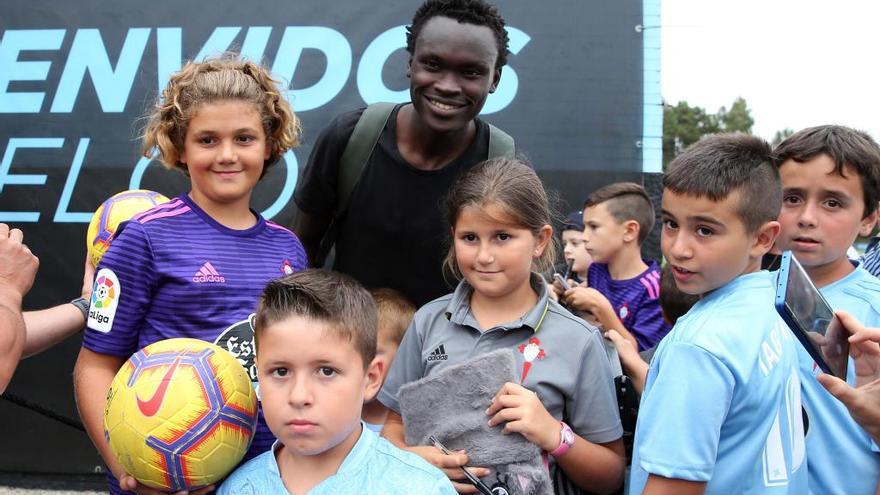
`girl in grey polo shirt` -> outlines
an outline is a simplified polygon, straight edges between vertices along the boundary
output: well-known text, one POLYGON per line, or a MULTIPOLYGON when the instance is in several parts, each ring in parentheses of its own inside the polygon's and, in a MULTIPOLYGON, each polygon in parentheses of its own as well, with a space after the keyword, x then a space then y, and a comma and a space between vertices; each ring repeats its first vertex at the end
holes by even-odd
MULTIPOLYGON (((455 291, 420 308, 405 336, 378 398, 390 411, 382 434, 396 445, 416 453, 441 469, 455 482, 464 478, 459 466, 467 466, 467 453, 444 454, 432 446, 406 446, 398 396, 401 386, 472 358, 504 347, 514 350, 521 383, 507 383, 492 397, 486 397, 487 421, 507 433, 518 433, 547 453, 556 494, 577 493, 581 490, 608 493, 621 486, 625 463, 621 429, 609 363, 598 331, 548 298, 545 283, 535 272, 552 265, 555 255, 547 194, 534 171, 518 160, 499 158, 481 163, 462 175, 451 190, 446 203, 453 239, 445 266, 461 280, 455 291)), ((479 477, 490 474, 487 468, 472 468, 479 477)), ((460 482, 455 488, 473 492, 474 487, 460 482)))

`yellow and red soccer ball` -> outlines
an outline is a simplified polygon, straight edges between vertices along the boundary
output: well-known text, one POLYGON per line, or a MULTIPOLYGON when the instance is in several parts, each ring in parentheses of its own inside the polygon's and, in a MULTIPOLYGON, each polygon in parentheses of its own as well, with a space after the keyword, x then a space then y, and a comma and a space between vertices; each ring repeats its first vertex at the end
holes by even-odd
POLYGON ((257 419, 257 398, 250 379, 241 364, 229 353, 216 345, 196 339, 176 338, 156 342, 135 353, 118 371, 109 389, 104 415, 105 436, 116 458, 128 473, 147 486, 168 491, 189 490, 211 484, 225 477, 243 458, 253 437, 257 419))
POLYGON ((94 213, 89 225, 87 233, 87 247, 90 260, 95 267, 108 248, 119 224, 130 219, 137 214, 150 209, 159 204, 169 201, 164 195, 150 190, 128 190, 116 194, 104 201, 94 213))

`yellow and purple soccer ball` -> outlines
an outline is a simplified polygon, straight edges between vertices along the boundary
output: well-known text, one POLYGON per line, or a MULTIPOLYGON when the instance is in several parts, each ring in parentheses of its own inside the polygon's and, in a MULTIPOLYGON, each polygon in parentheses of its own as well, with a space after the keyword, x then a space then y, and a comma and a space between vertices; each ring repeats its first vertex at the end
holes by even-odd
POLYGON ((87 235, 87 247, 90 260, 95 267, 109 247, 113 237, 120 223, 128 220, 140 213, 150 209, 159 204, 169 201, 164 195, 150 190, 128 190, 116 194, 103 202, 95 212, 89 224, 87 235))
POLYGON ((144 485, 167 491, 190 490, 212 484, 226 476, 243 458, 253 438, 257 420, 257 398, 250 379, 241 364, 229 353, 216 345, 196 339, 176 338, 160 341, 143 348, 124 363, 111 383, 104 412, 104 434, 116 458, 128 473, 144 485))

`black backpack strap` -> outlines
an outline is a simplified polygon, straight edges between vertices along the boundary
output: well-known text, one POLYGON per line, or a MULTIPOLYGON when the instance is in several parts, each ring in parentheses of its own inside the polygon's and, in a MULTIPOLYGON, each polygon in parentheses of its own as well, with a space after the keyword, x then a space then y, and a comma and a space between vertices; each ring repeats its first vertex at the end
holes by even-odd
POLYGON ((495 126, 488 124, 490 133, 489 136, 489 141, 488 158, 504 157, 509 158, 515 158, 515 143, 513 138, 509 135, 495 126))
POLYGON ((366 107, 348 140, 338 165, 336 210, 329 226, 320 244, 314 266, 323 266, 327 256, 335 243, 338 233, 338 224, 347 209, 348 203, 353 192, 392 112, 395 107, 394 103, 376 103, 366 107))
MULTIPOLYGON (((349 200, 396 105, 392 103, 374 103, 365 108, 352 133, 340 158, 337 182, 337 199, 336 210, 327 231, 321 241, 315 262, 315 266, 323 266, 327 257, 337 238, 339 221, 347 210, 349 200)), ((513 158, 515 154, 515 142, 511 136, 489 123, 489 143, 488 158, 505 157, 513 158)))
POLYGON ((335 216, 339 217, 346 211, 349 200, 378 141, 395 106, 393 103, 376 103, 366 107, 358 121, 348 141, 340 160, 337 187, 337 204, 335 216))

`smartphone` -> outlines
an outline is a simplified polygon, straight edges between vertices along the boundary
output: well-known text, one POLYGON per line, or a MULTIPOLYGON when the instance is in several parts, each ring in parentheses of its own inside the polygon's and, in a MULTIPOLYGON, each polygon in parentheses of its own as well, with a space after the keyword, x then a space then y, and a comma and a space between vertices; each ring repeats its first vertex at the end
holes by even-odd
MULTIPOLYGON (((460 469, 463 471, 468 481, 477 488, 480 493, 484 495, 493 495, 493 490, 484 483, 466 467, 462 466, 460 469)), ((447 455, 451 453, 433 434, 429 438, 433 445, 442 452, 447 455)))
POLYGON ((570 285, 564 277, 558 273, 554 273, 554 280, 555 280, 560 283, 565 290, 567 290, 572 289, 570 285))
POLYGON ((846 381, 849 356, 848 334, 834 314, 831 307, 811 281, 803 268, 789 250, 782 254, 778 276, 775 304, 777 311, 823 372, 834 375, 846 381))

